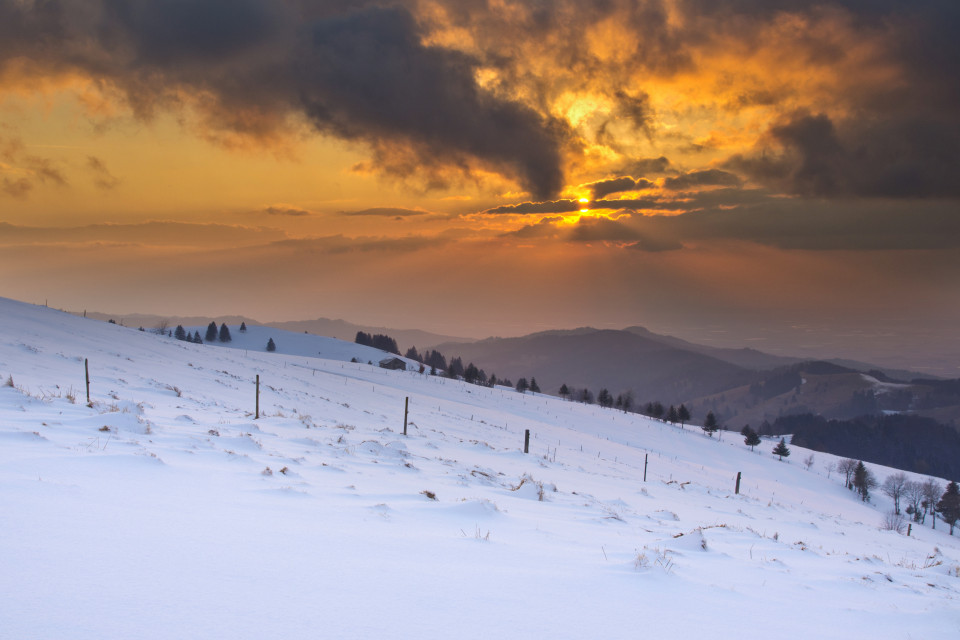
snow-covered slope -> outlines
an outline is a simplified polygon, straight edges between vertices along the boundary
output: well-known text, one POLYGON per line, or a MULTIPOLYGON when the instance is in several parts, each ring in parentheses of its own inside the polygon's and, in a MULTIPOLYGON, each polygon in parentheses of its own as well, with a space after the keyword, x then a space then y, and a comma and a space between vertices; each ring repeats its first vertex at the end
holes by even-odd
MULTIPOLYGON (((358 362, 378 364, 382 359, 400 357, 372 347, 344 341, 334 338, 304 333, 297 333, 259 325, 247 325, 246 331, 241 331, 239 326, 229 326, 231 339, 229 342, 209 341, 208 345, 265 353, 269 340, 273 340, 276 354, 312 357, 349 362, 355 358, 358 362)), ((192 334, 197 331, 203 338, 206 334, 206 327, 193 326, 184 328, 192 334)), ((409 370, 419 370, 419 363, 401 357, 409 370)))
POLYGON ((0 299, 0 383, 11 377, 14 387, 0 386, 0 621, 1 638, 522 638, 855 638, 953 638, 960 629, 960 539, 923 527, 906 536, 879 528, 888 502, 864 505, 823 471, 824 454, 809 472, 799 461, 809 453, 796 448, 789 461, 777 462, 767 441, 753 454, 731 433, 720 440, 637 416, 563 401, 335 360, 191 344, 0 299), (84 359, 89 359, 92 407, 85 406, 84 359), (261 375, 260 419, 255 420, 254 376, 261 375), (531 430, 531 453, 521 453, 525 429, 531 430), (402 435, 405 399, 409 399, 408 436, 402 435), (737 471, 743 474, 741 494, 732 492, 737 471))

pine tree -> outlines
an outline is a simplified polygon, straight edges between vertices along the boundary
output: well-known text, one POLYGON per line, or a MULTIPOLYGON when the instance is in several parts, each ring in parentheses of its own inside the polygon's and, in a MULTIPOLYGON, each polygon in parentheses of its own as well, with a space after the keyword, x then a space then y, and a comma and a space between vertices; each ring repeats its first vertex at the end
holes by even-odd
POLYGON ((232 338, 229 329, 225 323, 222 323, 219 332, 219 340, 222 342, 227 343, 231 342, 232 338))
POLYGON ((566 399, 571 395, 570 390, 564 382, 560 388, 558 392, 561 398, 566 399))
MULTIPOLYGON (((757 433, 747 425, 744 428, 743 435, 745 436, 744 443, 751 448, 751 452, 755 447, 761 443, 761 439, 757 433)), ((789 449, 787 454, 789 456, 789 449)), ((786 448, 785 442, 784 447, 786 448)))
POLYGON ((202 340, 198 330, 194 332, 193 338, 193 342, 196 344, 203 344, 203 340, 202 340))
POLYGON ((685 422, 691 420, 691 415, 690 411, 686 408, 684 404, 681 404, 678 410, 678 418, 681 424, 682 430, 685 422))
POLYGON ((707 414, 704 424, 702 428, 704 432, 708 434, 708 436, 712 437, 713 433, 719 429, 719 425, 715 415, 712 411, 707 414))
POLYGON ((679 413, 676 407, 671 404, 667 412, 667 421, 671 423, 679 422, 679 413))
POLYGON ((473 384, 477 382, 479 375, 479 370, 471 361, 464 371, 464 380, 469 383, 473 384))
POLYGON ((208 326, 206 331, 205 340, 207 342, 213 342, 217 340, 218 334, 218 330, 215 322, 211 322, 208 326))
POLYGON ((242 322, 239 330, 241 333, 245 333, 247 330, 247 326, 246 328, 245 322, 242 322))
POLYGON ((183 326, 178 324, 176 328, 174 333, 174 337, 178 340, 186 340, 187 336, 186 332, 183 326))
POLYGON ((542 391, 541 390, 536 381, 535 377, 532 377, 531 379, 529 388, 530 392, 535 393, 539 393, 542 391))
POLYGON ((602 388, 597 396, 597 401, 600 406, 605 407, 612 406, 612 400, 611 396, 609 392, 606 388, 602 388))
POLYGON ((523 393, 529 389, 529 385, 526 379, 522 377, 518 381, 515 388, 518 392, 523 393))
POLYGON ((871 471, 864 465, 862 461, 859 461, 853 472, 853 486, 863 502, 868 502, 870 498, 870 490, 877 486, 877 482, 871 471))
POLYGON ((411 346, 406 352, 405 357, 422 363, 422 359, 415 346, 411 346))
POLYGON ((781 438, 779 443, 772 451, 774 455, 778 455, 780 460, 782 461, 783 457, 789 457, 790 451, 785 442, 785 438, 781 438))
POLYGON ((270 338, 266 346, 266 350, 269 352, 273 352, 277 349, 275 343, 272 338, 270 338))
POLYGON ((945 492, 937 503, 935 509, 936 513, 939 513, 942 520, 950 526, 950 535, 953 535, 953 531, 960 516, 960 488, 954 480, 948 484, 945 492))

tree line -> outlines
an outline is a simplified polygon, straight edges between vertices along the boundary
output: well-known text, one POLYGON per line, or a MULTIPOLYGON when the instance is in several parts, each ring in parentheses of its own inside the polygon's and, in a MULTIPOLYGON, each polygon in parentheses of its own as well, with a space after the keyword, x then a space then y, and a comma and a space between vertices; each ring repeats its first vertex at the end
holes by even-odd
POLYGON ((770 429, 779 433, 793 433, 792 444, 840 456, 861 458, 879 464, 924 474, 945 477, 960 477, 960 433, 929 418, 907 414, 873 416, 867 415, 851 420, 830 420, 810 414, 779 417, 770 429))

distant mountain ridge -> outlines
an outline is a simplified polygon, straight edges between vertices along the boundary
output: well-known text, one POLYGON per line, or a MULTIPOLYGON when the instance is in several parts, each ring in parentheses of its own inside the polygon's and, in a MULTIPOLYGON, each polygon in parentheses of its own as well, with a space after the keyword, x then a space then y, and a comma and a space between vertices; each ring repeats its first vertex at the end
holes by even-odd
POLYGON ((519 338, 494 338, 468 343, 447 343, 436 346, 447 358, 458 357, 502 378, 535 377, 541 389, 555 395, 562 384, 579 389, 586 387, 596 394, 604 388, 615 396, 629 391, 640 405, 653 401, 676 405, 684 403, 700 418, 712 410, 726 427, 737 429, 748 423, 755 427, 787 415, 808 413, 841 419, 892 412, 910 412, 930 417, 960 429, 960 385, 907 371, 883 370, 868 364, 846 361, 812 361, 771 355, 752 349, 726 349, 694 344, 674 337, 657 335, 639 326, 620 331, 583 328, 566 331, 546 331, 519 338))
POLYGON ((225 323, 230 326, 244 324, 265 326, 298 333, 308 333, 352 342, 359 331, 374 334, 386 334, 396 339, 404 353, 411 345, 420 349, 444 342, 470 342, 470 338, 443 335, 415 329, 405 330, 354 324, 341 319, 333 320, 325 318, 319 318, 311 320, 264 322, 245 316, 164 316, 153 314, 109 314, 98 312, 73 312, 74 314, 105 321, 112 319, 125 326, 132 327, 157 328, 163 322, 171 329, 179 324, 185 326, 205 326, 212 321, 218 324, 225 323))

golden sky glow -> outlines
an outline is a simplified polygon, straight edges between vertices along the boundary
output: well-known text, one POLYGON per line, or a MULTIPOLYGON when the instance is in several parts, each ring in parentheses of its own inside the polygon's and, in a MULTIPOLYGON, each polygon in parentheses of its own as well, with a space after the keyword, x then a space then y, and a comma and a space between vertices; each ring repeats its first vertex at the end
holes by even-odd
MULTIPOLYGON (((724 336, 730 345, 760 337, 772 350, 803 345, 778 329, 806 323, 827 335, 872 323, 899 332, 899 351, 926 352, 913 366, 951 367, 929 354, 960 351, 950 327, 960 320, 960 290, 955 285, 960 252, 960 95, 956 78, 958 13, 930 0, 906 6, 850 2, 709 2, 696 0, 524 1, 409 0, 401 3, 255 0, 136 0, 126 3, 84 0, 53 6, 31 1, 0 1, 0 295, 74 309, 181 314, 245 314, 265 321, 324 316, 387 326, 414 326, 455 335, 517 334, 546 327, 643 325, 692 338, 724 336), (906 300, 928 310, 922 315, 903 314, 906 300)), ((888 345, 866 341, 846 356, 897 358, 888 345)))

